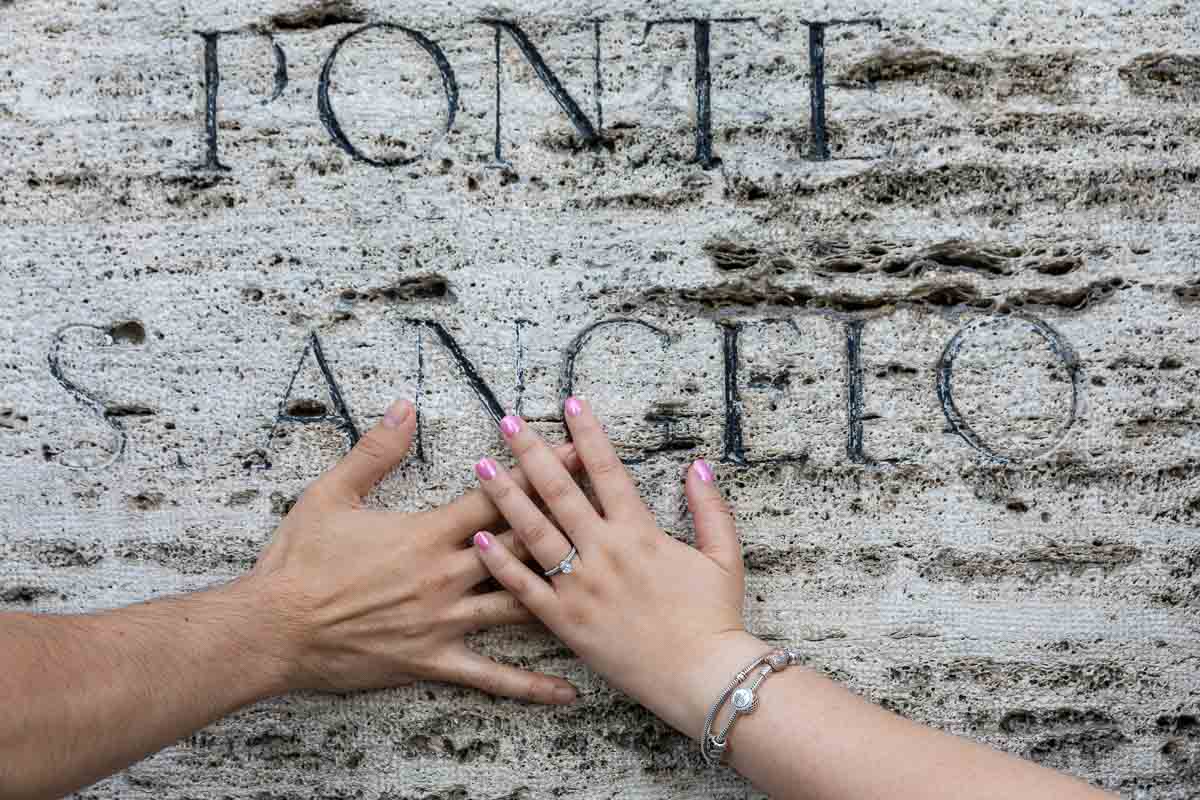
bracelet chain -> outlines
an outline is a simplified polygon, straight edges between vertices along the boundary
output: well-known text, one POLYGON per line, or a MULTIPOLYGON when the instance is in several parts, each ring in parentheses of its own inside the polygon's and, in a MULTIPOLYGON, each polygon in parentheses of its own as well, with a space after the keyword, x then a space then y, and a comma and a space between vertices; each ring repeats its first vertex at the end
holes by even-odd
POLYGON ((720 763, 728 747, 728 735, 739 715, 751 713, 758 705, 756 691, 769 674, 799 663, 801 653, 794 649, 773 650, 759 657, 741 669, 727 685, 711 707, 705 719, 705 725, 701 740, 701 754, 707 764, 712 765, 720 763), (719 712, 732 693, 734 697, 734 708, 718 735, 713 736, 712 727, 719 712), (762 668, 749 688, 737 689, 760 664, 762 668))

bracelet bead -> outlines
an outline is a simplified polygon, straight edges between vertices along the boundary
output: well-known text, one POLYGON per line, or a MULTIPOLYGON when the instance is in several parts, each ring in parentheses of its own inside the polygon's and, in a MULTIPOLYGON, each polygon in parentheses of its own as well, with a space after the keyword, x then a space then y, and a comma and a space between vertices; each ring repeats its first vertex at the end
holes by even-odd
POLYGON ((711 707, 706 719, 704 732, 700 741, 702 758, 710 765, 719 764, 728 748, 728 736, 738 716, 754 712, 760 702, 756 691, 769 674, 799 663, 801 655, 796 649, 770 650, 737 673, 711 707), (732 706, 731 714, 719 733, 713 735, 712 728, 718 713, 728 698, 732 706), (761 666, 761 671, 749 687, 741 686, 753 671, 761 666))

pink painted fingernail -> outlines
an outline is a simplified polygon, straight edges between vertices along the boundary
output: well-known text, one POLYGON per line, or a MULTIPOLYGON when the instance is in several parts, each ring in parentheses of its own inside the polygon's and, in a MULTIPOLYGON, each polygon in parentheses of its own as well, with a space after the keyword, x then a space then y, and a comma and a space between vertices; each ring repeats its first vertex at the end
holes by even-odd
POLYGON ((485 531, 478 531, 473 538, 474 543, 481 551, 486 552, 491 548, 492 544, 490 536, 485 531))
POLYGON ((497 473, 497 464, 491 458, 484 458, 475 463, 475 471, 479 478, 483 480, 490 480, 496 477, 497 473))
POLYGON ((573 417, 579 416, 582 412, 583 408, 581 402, 576 398, 572 396, 566 400, 564 406, 566 414, 573 417))
POLYGON ((405 399, 396 399, 388 408, 382 421, 383 426, 390 428, 397 428, 407 419, 412 410, 412 406, 411 402, 405 399))
POLYGON ((504 417, 500 423, 500 429, 506 437, 510 439, 520 431, 522 423, 520 418, 516 416, 510 415, 504 417))
POLYGON ((699 478, 705 482, 712 482, 714 477, 712 470, 705 460, 701 459, 694 460, 693 466, 699 478))

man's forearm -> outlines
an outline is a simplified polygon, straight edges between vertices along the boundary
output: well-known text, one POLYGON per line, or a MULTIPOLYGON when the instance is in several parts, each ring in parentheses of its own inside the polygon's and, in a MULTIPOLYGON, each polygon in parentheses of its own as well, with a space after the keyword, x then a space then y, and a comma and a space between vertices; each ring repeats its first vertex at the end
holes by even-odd
POLYGON ((184 597, 165 599, 97 614, 63 616, 0 614, 0 721, 0 796, 7 798, 58 797, 120 769, 243 706, 286 689, 286 668, 279 637, 247 578, 237 582, 184 597))

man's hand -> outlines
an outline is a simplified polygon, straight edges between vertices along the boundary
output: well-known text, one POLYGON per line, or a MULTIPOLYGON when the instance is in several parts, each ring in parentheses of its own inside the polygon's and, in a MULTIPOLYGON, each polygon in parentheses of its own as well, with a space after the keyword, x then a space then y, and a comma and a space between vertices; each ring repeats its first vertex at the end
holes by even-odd
MULTIPOLYGON (((469 650, 462 641, 467 632, 492 625, 530 621, 530 615, 504 591, 478 592, 474 589, 488 574, 466 541, 477 528, 495 529, 499 515, 483 493, 475 491, 436 511, 408 514, 364 509, 361 498, 405 456, 416 426, 412 405, 402 400, 343 460, 311 486, 288 515, 251 574, 205 591, 82 616, 0 612, 0 799, 20 800, 58 797, 104 777, 250 703, 295 688, 347 690, 395 685, 420 678, 452 681, 502 695, 556 703, 570 702, 576 694, 566 681, 499 664, 469 650)), ((557 453, 569 467, 579 467, 571 447, 557 453)), ((509 533, 496 537, 514 546, 509 533)))
MULTIPOLYGON (((362 508, 363 497, 406 456, 415 430, 415 416, 410 402, 397 400, 379 425, 368 432, 342 461, 308 488, 278 529, 246 583, 276 617, 289 688, 348 690, 388 687, 419 679, 441 680, 479 688, 489 693, 547 703, 570 703, 576 691, 563 680, 502 665, 469 649, 462 640, 467 633, 496 625, 534 622, 532 614, 506 591, 476 592, 475 587, 490 576, 468 544, 475 530, 495 527, 501 518, 491 501, 478 489, 448 505, 429 512, 402 513, 362 508)), ((570 446, 559 449, 559 458, 573 467, 578 463, 570 446)), ((511 533, 499 537, 512 545, 511 533)), ((524 490, 529 484, 518 476, 524 490)))

